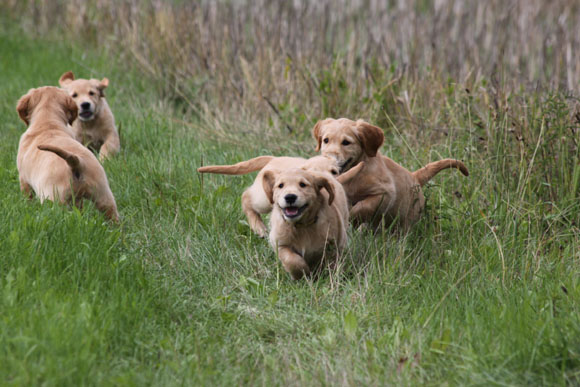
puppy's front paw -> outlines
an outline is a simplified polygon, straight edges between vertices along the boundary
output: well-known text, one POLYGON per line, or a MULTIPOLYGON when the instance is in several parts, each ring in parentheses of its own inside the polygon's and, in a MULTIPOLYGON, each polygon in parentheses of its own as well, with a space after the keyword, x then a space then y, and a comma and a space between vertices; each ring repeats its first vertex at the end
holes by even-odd
POLYGON ((297 260, 293 262, 285 264, 285 268, 291 276, 293 280, 299 280, 305 276, 310 275, 310 269, 308 265, 305 261, 300 262, 297 260))
POLYGON ((298 280, 302 279, 306 274, 306 276, 310 275, 310 271, 302 270, 296 270, 290 273, 290 274, 293 280, 298 280))
POLYGON ((264 239, 267 239, 268 235, 268 231, 267 228, 263 227, 265 228, 261 228, 257 230, 256 229, 256 233, 260 238, 264 239))

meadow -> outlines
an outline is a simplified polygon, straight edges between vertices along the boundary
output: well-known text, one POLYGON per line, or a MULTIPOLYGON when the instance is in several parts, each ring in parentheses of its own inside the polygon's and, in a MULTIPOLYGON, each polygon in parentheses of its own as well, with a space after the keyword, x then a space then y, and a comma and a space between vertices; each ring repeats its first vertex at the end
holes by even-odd
MULTIPOLYGON (((324 36, 319 42, 301 28, 299 13, 291 6, 237 9, 232 4, 164 2, 113 2, 93 0, 83 8, 78 2, 6 1, 0 7, 0 114, 3 132, 0 147, 0 385, 356 385, 563 385, 580 383, 580 129, 578 39, 565 25, 579 26, 580 10, 571 2, 557 1, 543 7, 532 1, 527 14, 545 22, 508 24, 513 16, 498 1, 488 8, 440 9, 432 30, 458 43, 458 60, 449 46, 435 57, 426 52, 430 40, 408 40, 405 28, 391 39, 407 42, 408 52, 389 51, 389 46, 360 41, 367 26, 333 18, 321 19, 324 36), (315 144, 309 132, 316 121, 327 116, 363 118, 384 128, 386 139, 381 151, 412 171, 444 156, 464 160, 471 176, 444 170, 425 189, 427 205, 423 218, 408 232, 349 228, 350 243, 337 267, 325 271, 315 280, 291 281, 266 241, 252 234, 241 211, 240 196, 255 176, 197 175, 200 165, 232 163, 262 154, 313 156, 315 144), (19 137, 25 129, 15 110, 17 99, 33 86, 56 85, 61 73, 72 69, 78 77, 110 78, 107 96, 121 133, 122 153, 104 164, 123 221, 113 226, 90 204, 81 209, 27 200, 19 191, 16 155, 19 137), (470 35, 461 36, 469 21, 461 18, 457 28, 442 29, 454 11, 501 22, 495 43, 486 46, 483 32, 470 41, 482 50, 468 50, 470 35), (534 50, 548 41, 551 17, 560 21, 559 44, 534 50), (500 40, 505 36, 529 36, 529 46, 500 40), (272 30, 278 13, 288 22, 277 37, 272 30), (229 30, 217 27, 230 18, 229 30), (481 59, 501 56, 495 64, 481 59)), ((394 7, 397 17, 428 21, 429 2, 417 2, 415 11, 394 7)), ((306 21, 331 7, 323 0, 306 21)), ((367 14, 353 4, 353 17, 364 18, 367 14)), ((379 11, 369 25, 390 13, 379 11)))

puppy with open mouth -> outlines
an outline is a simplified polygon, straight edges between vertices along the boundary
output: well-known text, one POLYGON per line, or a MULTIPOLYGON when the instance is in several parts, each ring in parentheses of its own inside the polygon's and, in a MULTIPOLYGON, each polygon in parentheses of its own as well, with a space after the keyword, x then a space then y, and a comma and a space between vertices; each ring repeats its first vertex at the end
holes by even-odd
POLYGON ((264 191, 262 182, 264 174, 269 171, 276 172, 294 168, 302 168, 308 170, 328 173, 337 179, 340 183, 344 184, 354 177, 360 170, 363 166, 363 164, 351 169, 346 173, 339 176, 340 172, 335 160, 333 158, 322 156, 317 156, 307 159, 296 157, 285 157, 261 156, 248 160, 231 165, 211 165, 198 168, 198 173, 213 173, 231 175, 242 175, 260 170, 253 184, 244 191, 241 199, 242 205, 242 209, 246 216, 250 227, 260 237, 265 238, 268 234, 267 228, 262 219, 261 215, 269 213, 272 209, 272 205, 266 196, 264 191))
POLYGON ((70 70, 62 75, 59 81, 60 86, 69 93, 77 105, 79 110, 78 117, 72 124, 74 134, 76 139, 91 150, 99 153, 99 159, 102 161, 116 154, 120 151, 120 139, 115 124, 114 117, 104 95, 104 89, 109 85, 109 81, 106 77, 101 80, 93 79, 75 79, 74 75, 70 70))
POLYGON ((322 261, 332 245, 338 255, 347 243, 347 230, 349 212, 347 198, 341 184, 329 174, 298 169, 290 169, 277 173, 267 170, 263 175, 263 188, 266 195, 273 207, 270 221, 271 229, 269 237, 272 247, 277 250, 278 256, 285 270, 296 280, 311 273, 322 261))
POLYGON ((429 163, 424 167, 412 172, 380 153, 379 149, 384 141, 384 135, 381 129, 362 120, 355 121, 345 118, 336 119, 328 118, 318 122, 313 129, 313 135, 317 142, 316 151, 320 151, 323 156, 334 158, 341 169, 341 174, 365 163, 364 167, 357 174, 355 178, 344 184, 344 189, 353 207, 350 212, 353 223, 369 223, 376 228, 384 219, 389 224, 396 220, 404 228, 408 228, 418 220, 425 205, 425 200, 421 187, 441 171, 448 168, 458 169, 465 176, 469 175, 468 169, 461 161, 454 159, 445 159, 429 163))

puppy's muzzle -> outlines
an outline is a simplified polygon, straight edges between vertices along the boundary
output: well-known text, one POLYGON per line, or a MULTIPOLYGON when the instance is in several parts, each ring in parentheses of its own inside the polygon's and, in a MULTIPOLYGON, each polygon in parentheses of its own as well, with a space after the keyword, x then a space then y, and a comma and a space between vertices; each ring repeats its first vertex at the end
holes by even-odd
POLYGON ((293 206, 290 205, 281 209, 285 218, 290 221, 294 221, 300 218, 304 211, 308 206, 308 204, 305 204, 305 205, 301 207, 293 206))
POLYGON ((308 204, 298 207, 298 196, 295 194, 286 194, 283 199, 285 203, 285 206, 280 206, 284 216, 288 221, 294 221, 300 218, 306 208, 308 204))
POLYGON ((351 158, 349 158, 341 164, 339 164, 340 172, 343 173, 350 169, 349 165, 351 164, 353 159, 351 158))
POLYGON ((78 115, 80 120, 85 121, 92 119, 94 115, 94 113, 92 105, 90 102, 84 102, 80 104, 80 110, 78 115))
POLYGON ((291 205, 295 203, 297 198, 297 195, 293 194, 286 194, 284 198, 287 204, 291 205))

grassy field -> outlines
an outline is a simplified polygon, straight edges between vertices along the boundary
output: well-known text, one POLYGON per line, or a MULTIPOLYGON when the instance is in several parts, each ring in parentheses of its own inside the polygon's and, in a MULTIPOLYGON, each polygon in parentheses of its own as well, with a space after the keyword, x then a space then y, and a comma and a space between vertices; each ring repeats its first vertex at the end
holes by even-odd
POLYGON ((415 120, 386 108, 370 120, 390 123, 382 152, 412 170, 444 156, 463 159, 472 173, 467 179, 455 171, 442 172, 425 190, 428 203, 423 219, 407 234, 349 229, 350 244, 339 266, 315 281, 291 281, 267 243, 251 234, 240 208, 240 194, 254 177, 199 176, 194 170, 203 163, 229 163, 263 154, 313 156, 314 142, 307 136, 312 122, 307 120, 291 134, 275 130, 266 120, 254 122, 195 113, 163 94, 159 79, 151 79, 106 50, 41 38, 33 39, 0 28, 0 114, 3 132, 0 154, 0 385, 290 385, 478 384, 483 385, 574 384, 580 383, 580 171, 578 143, 580 135, 571 96, 556 92, 475 95, 454 82, 438 84, 442 108, 436 112, 420 96, 407 106, 415 120), (108 77, 111 81, 107 96, 121 131, 122 153, 104 165, 123 220, 120 226, 109 225, 91 205, 81 211, 25 199, 19 190, 15 159, 19 137, 25 128, 15 112, 16 100, 31 87, 54 84, 67 69, 82 77, 108 77), (432 122, 449 122, 443 130, 432 122))

